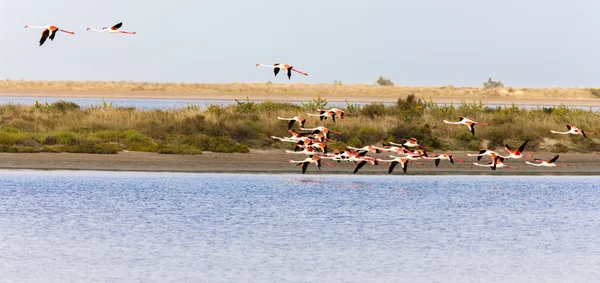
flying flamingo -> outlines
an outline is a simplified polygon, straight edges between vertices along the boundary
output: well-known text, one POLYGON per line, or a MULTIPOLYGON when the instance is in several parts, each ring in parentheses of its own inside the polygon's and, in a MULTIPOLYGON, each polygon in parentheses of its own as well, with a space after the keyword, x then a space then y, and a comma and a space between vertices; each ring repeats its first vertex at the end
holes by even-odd
POLYGON ((461 116, 458 117, 460 118, 458 122, 453 122, 445 120, 442 121, 445 123, 450 124, 454 124, 467 125, 473 136, 475 133, 474 126, 476 125, 489 126, 490 124, 480 122, 476 122, 471 120, 468 118, 461 116))
POLYGON ((288 150, 284 151, 287 153, 296 154, 303 154, 307 155, 311 157, 316 154, 315 149, 311 147, 307 147, 300 151, 292 151, 288 150))
MULTIPOLYGON (((291 160, 287 160, 288 163, 297 163, 297 167, 298 166, 302 165, 302 174, 305 174, 306 170, 311 163, 316 165, 320 171, 321 169, 321 158, 319 157, 309 157, 304 160, 298 161, 291 160)), ((327 165, 332 166, 334 165, 327 164, 327 165)))
POLYGON ((551 133, 560 134, 573 134, 577 135, 580 134, 587 138, 587 135, 596 135, 596 133, 594 132, 585 132, 584 130, 580 129, 575 126, 571 124, 566 124, 566 126, 568 130, 567 132, 560 132, 552 130, 550 131, 551 133))
POLYGON ((466 154, 466 156, 476 156, 478 161, 480 161, 481 160, 483 156, 491 156, 495 155, 503 157, 505 157, 493 151, 486 149, 482 149, 477 153, 479 154, 466 154))
POLYGON ((291 129, 294 123, 297 122, 299 123, 301 127, 304 127, 304 124, 308 122, 309 123, 305 118, 297 116, 290 118, 277 117, 277 119, 286 121, 290 121, 288 123, 288 130, 291 129))
POLYGON ((487 164, 488 165, 484 164, 475 163, 474 161, 473 165, 478 166, 485 167, 489 167, 494 171, 498 168, 518 169, 518 167, 514 167, 503 164, 504 158, 496 154, 492 154, 492 157, 493 161, 487 164))
POLYGON ((331 118, 334 123, 335 123, 335 117, 336 115, 334 111, 324 110, 317 110, 321 113, 319 114, 315 114, 307 113, 307 115, 312 116, 319 117, 321 121, 324 119, 331 118))
POLYGON ((74 32, 64 30, 52 25, 40 26, 34 26, 26 25, 25 28, 31 28, 44 29, 42 33, 42 35, 39 42, 39 46, 42 46, 47 39, 48 37, 52 42, 56 35, 57 31, 59 31, 70 34, 74 34, 74 32))
POLYGON ((503 157, 506 158, 520 159, 523 158, 529 158, 533 157, 533 154, 528 155, 526 156, 522 154, 523 151, 529 140, 526 140, 524 143, 519 146, 516 150, 512 150, 507 143, 505 146, 505 152, 506 150, 509 154, 510 155, 503 157))
POLYGON ((350 157, 348 160, 353 161, 357 163, 353 172, 353 174, 356 174, 365 164, 370 163, 373 165, 378 165, 378 163, 379 159, 364 156, 365 151, 364 153, 350 157))
POLYGON ((531 165, 541 167, 550 167, 565 166, 569 166, 565 164, 558 164, 554 163, 559 157, 559 155, 557 155, 551 159, 547 161, 539 159, 534 159, 534 161, 540 162, 538 163, 534 163, 527 161, 525 161, 525 163, 531 165))
POLYGON ((374 146, 372 147, 382 152, 395 152, 399 154, 406 153, 405 148, 391 145, 389 144, 384 143, 383 146, 388 146, 387 148, 383 147, 378 147, 374 146))
POLYGON ((305 76, 308 76, 308 74, 300 71, 294 68, 291 65, 285 64, 276 63, 272 65, 268 65, 262 64, 258 63, 260 64, 256 64, 256 66, 263 67, 269 67, 274 69, 274 73, 276 77, 277 75, 281 69, 285 70, 289 79, 291 79, 291 73, 292 71, 296 72, 305 76))
POLYGON ((111 34, 131 34, 133 35, 137 33, 137 32, 133 31, 135 32, 124 31, 118 30, 122 27, 123 23, 121 22, 117 24, 116 24, 113 26, 109 28, 110 27, 104 27, 100 30, 92 28, 87 28, 87 31, 106 32, 110 33, 111 34))
POLYGON ((409 139, 402 139, 402 143, 398 144, 400 143, 388 142, 388 144, 389 144, 397 146, 417 147, 421 147, 418 143, 418 139, 414 138, 409 139))
POLYGON ((347 149, 355 150, 359 152, 366 152, 370 151, 374 153, 380 153, 380 150, 377 148, 371 145, 369 146, 365 146, 361 148, 352 147, 350 146, 346 146, 347 149))
POLYGON ((321 132, 323 133, 326 139, 329 139, 329 135, 330 133, 334 133, 340 135, 342 135, 342 133, 340 132, 333 131, 327 128, 322 126, 319 126, 315 128, 301 128, 298 130, 305 131, 311 131, 312 134, 317 134, 321 132))
POLYGON ((436 154, 432 157, 423 157, 423 159, 430 160, 435 160, 435 164, 437 168, 439 165, 441 160, 446 160, 450 161, 454 166, 455 162, 455 161, 460 162, 464 162, 464 160, 453 158, 454 157, 450 154, 444 154, 438 155, 440 154, 436 154))
MULTIPOLYGON (((332 112, 336 115, 341 119, 344 120, 345 111, 342 110, 337 108, 332 108, 328 110, 324 110, 318 109, 316 110, 322 112, 320 113, 327 112, 332 112)), ((347 113, 350 114, 352 113, 347 113)))
MULTIPOLYGON (((404 173, 406 173, 408 164, 411 159, 400 157, 388 156, 395 159, 389 160, 380 160, 378 161, 383 162, 390 163, 388 171, 388 175, 392 173, 396 165, 400 164, 401 167, 404 173)), ((423 165, 423 163, 413 161, 413 163, 423 165)))
POLYGON ((272 139, 276 139, 283 142, 294 142, 294 143, 302 141, 311 140, 307 137, 304 137, 304 136, 298 133, 293 130, 287 130, 293 135, 290 137, 281 137, 271 136, 272 139))

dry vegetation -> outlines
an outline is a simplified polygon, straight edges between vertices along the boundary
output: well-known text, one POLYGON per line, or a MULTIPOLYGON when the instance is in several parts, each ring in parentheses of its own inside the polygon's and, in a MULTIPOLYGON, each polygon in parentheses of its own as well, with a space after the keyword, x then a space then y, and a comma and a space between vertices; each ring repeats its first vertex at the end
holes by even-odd
MULTIPOLYGON (((71 102, 59 102, 52 104, 38 104, 34 106, 10 105, 0 105, 0 152, 68 152, 113 153, 123 150, 181 154, 197 154, 203 151, 226 152, 248 152, 249 148, 265 149, 280 148, 290 148, 291 144, 274 141, 269 136, 287 136, 287 124, 274 117, 303 115, 318 108, 327 108, 327 101, 319 97, 300 106, 286 103, 241 101, 232 106, 210 105, 203 107, 193 105, 177 110, 144 110, 114 107, 105 104, 84 109, 71 102)), ((416 137, 425 145, 434 150, 461 150, 470 151, 485 147, 496 150, 508 143, 515 147, 526 139, 530 140, 528 150, 563 152, 568 151, 587 152, 600 150, 596 137, 551 135, 550 130, 566 130, 565 123, 573 123, 590 132, 600 130, 600 115, 592 111, 572 109, 563 106, 525 110, 516 106, 497 108, 491 108, 479 103, 443 106, 419 99, 412 95, 398 100, 396 104, 389 106, 379 103, 373 103, 363 106, 348 103, 346 110, 354 114, 335 124, 330 119, 319 123, 317 118, 309 119, 314 122, 345 133, 329 146, 342 148, 346 145, 359 146, 416 137), (466 126, 443 124, 442 119, 457 120, 459 116, 466 116, 477 121, 491 123, 490 127, 477 127, 477 133, 473 138, 466 126)))
POLYGON ((256 83, 207 84, 191 83, 162 83, 128 82, 78 81, 31 81, 5 80, 0 82, 0 91, 64 91, 87 92, 117 92, 121 93, 144 92, 179 93, 228 93, 251 94, 279 94, 287 96, 294 95, 301 95, 305 97, 314 97, 319 94, 325 97, 335 96, 354 97, 391 97, 395 98, 413 94, 419 97, 464 97, 475 98, 479 97, 518 98, 600 98, 600 89, 558 88, 523 88, 501 87, 486 88, 482 87, 455 87, 450 85, 441 87, 427 87, 397 86, 391 85, 385 86, 365 84, 345 85, 340 83, 330 84, 307 84, 303 83, 291 84, 256 83))

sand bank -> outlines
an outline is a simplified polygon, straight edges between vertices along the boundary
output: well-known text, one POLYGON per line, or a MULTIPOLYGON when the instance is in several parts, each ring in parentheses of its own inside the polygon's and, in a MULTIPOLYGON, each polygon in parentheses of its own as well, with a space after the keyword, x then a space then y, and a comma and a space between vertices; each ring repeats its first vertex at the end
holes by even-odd
MULTIPOLYGON (((234 173, 291 173, 300 174, 301 168, 285 162, 288 159, 302 160, 306 156, 289 154, 274 150, 264 151, 253 150, 249 153, 236 153, 230 154, 206 152, 200 155, 167 155, 154 153, 134 152, 124 152, 114 155, 105 155, 62 153, 35 153, 31 154, 13 153, 0 153, 0 168, 7 169, 79 170, 141 171, 156 172, 234 173)), ((494 172, 487 168, 473 166, 471 162, 476 161, 474 157, 465 157, 465 152, 453 152, 454 157, 465 159, 465 163, 458 163, 454 166, 443 160, 437 169, 430 160, 423 165, 410 164, 408 174, 415 175, 449 174, 464 175, 483 174, 502 175, 506 174, 517 175, 600 175, 600 154, 596 153, 589 154, 567 153, 561 154, 557 163, 568 164, 568 167, 542 168, 527 165, 521 160, 508 160, 506 164, 519 167, 519 170, 499 169, 494 172)), ((311 165, 306 174, 352 174, 354 163, 343 162, 331 167, 325 165, 321 171, 311 165)), ((368 164, 356 174, 363 175, 378 174, 387 175, 387 164, 381 164, 375 167, 368 164)), ((535 153, 535 156, 544 159, 552 158, 555 154, 551 153, 535 153)), ((403 175, 399 167, 392 174, 403 175)), ((488 163, 487 159, 480 163, 488 163)), ((377 157, 385 158, 384 154, 377 157)))

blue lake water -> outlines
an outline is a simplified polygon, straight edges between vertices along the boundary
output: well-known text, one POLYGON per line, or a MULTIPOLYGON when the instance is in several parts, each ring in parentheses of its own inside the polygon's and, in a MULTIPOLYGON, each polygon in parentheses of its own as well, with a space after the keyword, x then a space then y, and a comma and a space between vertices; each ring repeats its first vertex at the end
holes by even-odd
MULTIPOLYGON (((177 109, 186 107, 187 104, 192 105, 196 105, 202 108, 206 108, 206 105, 211 104, 222 105, 226 106, 235 104, 236 100, 190 100, 168 99, 125 99, 111 98, 109 99, 103 99, 106 103, 113 103, 113 106, 126 107, 133 107, 146 110, 157 109, 177 109)), ((0 104, 11 104, 34 105, 36 100, 40 103, 51 103, 62 100, 76 103, 85 109, 91 105, 103 105, 103 100, 102 98, 70 98, 48 97, 22 97, 0 96, 0 104)), ((600 111, 600 107, 578 106, 568 106, 569 108, 596 111, 600 111)), ((333 107, 347 107, 346 101, 330 101, 328 106, 333 107)), ((547 105, 518 105, 523 109, 535 109, 539 107, 552 107, 547 105)), ((511 107, 511 104, 502 105, 498 104, 485 104, 490 107, 511 107)), ((361 102, 352 102, 349 104, 357 104, 363 106, 370 103, 368 100, 361 102)), ((284 101, 301 106, 302 101, 284 101)), ((387 106, 396 104, 391 102, 389 103, 383 103, 387 106)), ((258 103, 265 101, 255 100, 258 103)), ((442 102, 438 105, 444 105, 442 102)))
POLYGON ((600 177, 402 176, 332 176, 221 174, 141 173, 125 172, 0 170, 0 282, 80 282, 87 281, 190 282, 572 282, 597 281, 600 276, 600 177))

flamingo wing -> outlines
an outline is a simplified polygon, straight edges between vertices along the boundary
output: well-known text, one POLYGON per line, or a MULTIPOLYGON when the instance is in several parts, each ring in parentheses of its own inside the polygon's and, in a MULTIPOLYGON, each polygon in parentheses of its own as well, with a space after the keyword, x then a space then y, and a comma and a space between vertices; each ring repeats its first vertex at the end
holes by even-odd
POLYGON ((479 152, 479 157, 478 155, 477 159, 479 162, 482 158, 484 153, 488 152, 487 151, 486 149, 481 149, 479 152))
POLYGON ((518 153, 516 154, 522 153, 524 151, 525 147, 529 141, 530 140, 526 140, 524 143, 519 146, 516 152, 518 153))
POLYGON ((288 79, 291 79, 291 72, 292 68, 288 68, 290 69, 287 69, 287 73, 288 79))
POLYGON ((117 30, 122 27, 123 23, 121 22, 119 23, 118 23, 111 27, 111 30, 117 30))
POLYGON ((49 39, 52 41, 55 37, 57 33, 58 29, 56 29, 52 31, 51 32, 49 36, 49 39))
POLYGON ((308 167, 308 166, 310 163, 311 162, 303 162, 302 165, 302 172, 304 175, 306 171, 308 167))
POLYGON ((394 161, 390 163, 388 173, 391 174, 396 166, 399 162, 398 161, 394 161))
POLYGON ((355 174, 360 169, 368 162, 364 160, 360 162, 356 165, 356 166, 353 173, 355 174))
POLYGON ((288 123, 288 130, 290 130, 295 122, 295 120, 290 120, 288 123))
POLYGON ((474 134, 475 136, 475 133, 474 124, 470 123, 469 122, 468 126, 473 136, 474 134))
POLYGON ((279 74, 280 68, 279 67, 275 67, 274 70, 274 75, 277 76, 278 72, 279 74))
POLYGON ((39 42, 39 46, 42 46, 49 36, 50 32, 48 29, 45 29, 42 33, 42 35, 39 42))
POLYGON ((550 160, 549 159, 549 163, 553 163, 556 162, 559 157, 559 155, 557 155, 554 157, 550 160))

